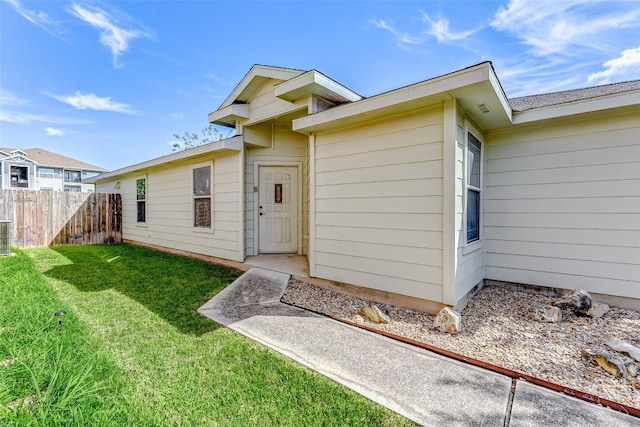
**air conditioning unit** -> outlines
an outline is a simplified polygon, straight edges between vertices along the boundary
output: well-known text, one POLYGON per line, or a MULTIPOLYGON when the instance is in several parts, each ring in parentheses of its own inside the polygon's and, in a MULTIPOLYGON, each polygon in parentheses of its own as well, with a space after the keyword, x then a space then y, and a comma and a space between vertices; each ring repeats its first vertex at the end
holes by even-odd
POLYGON ((11 255, 11 222, 7 220, 0 220, 0 256, 7 255, 11 255))

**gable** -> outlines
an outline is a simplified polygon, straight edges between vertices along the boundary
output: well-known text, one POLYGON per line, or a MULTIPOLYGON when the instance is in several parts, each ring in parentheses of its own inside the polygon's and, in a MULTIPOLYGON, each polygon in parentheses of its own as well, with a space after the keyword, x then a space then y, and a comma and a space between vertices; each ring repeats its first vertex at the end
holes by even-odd
POLYGON ((305 114, 313 113, 331 106, 362 100, 361 96, 337 82, 315 70, 305 72, 298 70, 255 65, 226 99, 219 109, 209 114, 209 123, 236 128, 239 122, 243 127, 267 121, 282 120, 291 120, 305 114))
POLYGON ((246 104, 262 86, 267 81, 272 79, 275 80, 286 81, 303 73, 303 71, 294 69, 279 67, 275 67, 260 65, 254 65, 224 101, 218 110, 231 106, 233 104, 246 104))

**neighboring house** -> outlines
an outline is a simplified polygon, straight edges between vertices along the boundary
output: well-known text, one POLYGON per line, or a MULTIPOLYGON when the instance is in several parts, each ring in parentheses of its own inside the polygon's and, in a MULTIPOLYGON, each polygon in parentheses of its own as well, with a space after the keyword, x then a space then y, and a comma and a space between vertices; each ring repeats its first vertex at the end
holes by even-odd
POLYGON ((252 255, 275 253, 306 254, 311 276, 362 287, 362 291, 435 313, 441 306, 461 303, 483 279, 560 288, 582 288, 593 293, 640 299, 640 80, 508 100, 489 61, 484 63, 365 99, 322 73, 255 65, 216 111, 209 114, 209 122, 236 129, 234 137, 130 166, 93 178, 99 192, 120 192, 123 198, 123 237, 132 241, 238 261, 252 255))
POLYGON ((20 188, 33 190, 79 192, 94 192, 94 183, 89 184, 83 183, 84 179, 90 178, 105 172, 105 169, 39 148, 23 149, 4 148, 0 147, 0 188, 20 188))

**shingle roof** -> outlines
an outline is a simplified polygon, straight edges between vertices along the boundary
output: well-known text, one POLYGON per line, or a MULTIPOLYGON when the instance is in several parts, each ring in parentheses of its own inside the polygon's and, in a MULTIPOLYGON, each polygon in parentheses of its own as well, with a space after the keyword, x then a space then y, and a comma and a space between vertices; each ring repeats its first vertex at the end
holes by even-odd
MULTIPOLYGON (((36 162, 41 166, 46 166, 59 167, 71 169, 79 169, 95 171, 106 171, 106 169, 68 157, 55 153, 39 148, 31 148, 27 149, 18 149, 25 153, 28 158, 36 162)), ((0 147, 0 151, 9 154, 17 149, 13 148, 6 148, 0 147)))
POLYGON ((608 84, 604 85, 543 94, 533 95, 508 99, 514 111, 523 111, 543 107, 573 102, 603 96, 621 93, 640 89, 640 80, 633 80, 624 82, 608 84))

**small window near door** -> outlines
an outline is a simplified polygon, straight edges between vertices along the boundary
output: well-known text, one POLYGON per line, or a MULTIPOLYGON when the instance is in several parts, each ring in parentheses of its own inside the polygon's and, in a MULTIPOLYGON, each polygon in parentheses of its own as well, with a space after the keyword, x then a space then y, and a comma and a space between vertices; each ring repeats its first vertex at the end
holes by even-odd
POLYGON ((466 221, 467 243, 471 243, 480 240, 480 219, 481 207, 480 203, 481 197, 481 142, 470 132, 468 132, 467 139, 467 182, 466 221))
POLYGON ((136 180, 136 196, 137 218, 137 223, 146 223, 146 178, 140 178, 136 180))
POLYGON ((204 166, 193 169, 193 203, 194 227, 201 228, 211 228, 212 218, 212 187, 211 166, 204 166))

